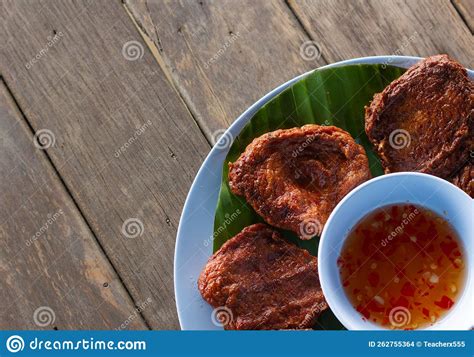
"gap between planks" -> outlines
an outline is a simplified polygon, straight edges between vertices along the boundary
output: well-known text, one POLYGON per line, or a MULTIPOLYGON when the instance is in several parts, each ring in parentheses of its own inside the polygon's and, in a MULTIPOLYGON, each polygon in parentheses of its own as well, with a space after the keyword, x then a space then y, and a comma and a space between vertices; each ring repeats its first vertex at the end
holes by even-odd
MULTIPOLYGON (((179 47, 170 49, 168 45, 173 34, 169 32, 164 44, 161 39, 160 29, 154 19, 157 14, 148 6, 155 3, 149 3, 145 0, 132 1, 126 0, 124 5, 138 27, 157 51, 160 65, 169 74, 168 78, 182 99, 208 141, 213 145, 216 140, 216 136, 230 125, 242 112, 266 93, 299 74, 323 65, 327 64, 327 60, 319 55, 316 60, 304 60, 291 57, 298 53, 298 46, 303 42, 313 42, 299 22, 283 0, 276 1, 263 10, 269 10, 273 16, 281 16, 283 23, 268 25, 281 28, 287 26, 288 34, 282 39, 275 34, 270 34, 267 40, 272 41, 269 51, 275 51, 280 59, 279 64, 283 65, 282 61, 286 60, 295 65, 292 70, 286 71, 280 80, 276 80, 276 75, 265 75, 260 69, 250 68, 249 73, 263 77, 260 90, 255 89, 255 77, 245 78, 254 82, 247 88, 242 88, 242 79, 232 82, 230 78, 221 77, 220 81, 229 81, 231 88, 236 83, 235 92, 244 91, 239 99, 231 100, 223 93, 222 102, 217 92, 222 89, 215 83, 217 73, 210 74, 212 78, 207 77, 212 71, 205 73, 209 68, 198 62, 203 60, 205 49, 198 49, 198 54, 194 56, 191 47, 184 51, 189 53, 186 58, 181 58, 187 65, 193 68, 184 69, 185 74, 189 69, 195 72, 195 78, 186 78, 191 82, 194 89, 198 86, 202 87, 201 100, 196 100, 196 92, 183 82, 183 78, 175 60, 167 51, 174 55, 179 47), (291 50, 287 48, 290 44, 294 45, 291 50), (167 46, 166 51, 163 46, 167 46)), ((251 36, 247 41, 256 42, 254 20, 250 14, 238 15, 228 23, 222 18, 220 11, 228 5, 235 11, 235 7, 226 2, 213 5, 217 18, 217 22, 209 25, 213 29, 209 30, 210 40, 207 47, 214 46, 213 51, 219 50, 230 41, 227 35, 215 33, 217 26, 229 26, 230 34, 234 34, 230 27, 241 25, 244 29, 245 35, 251 36), (250 16, 246 25, 253 25, 247 29, 245 25, 246 16, 250 16)), ((239 57, 245 57, 249 60, 240 61, 242 66, 253 66, 252 60, 258 51, 253 45, 244 45, 250 53, 243 52, 227 54, 238 61, 239 57)), ((185 28, 183 32, 181 26, 175 23, 177 28, 176 41, 182 41, 179 35, 187 33, 186 23, 182 23, 185 28)), ((165 7, 160 15, 166 17, 166 11, 174 11, 165 7)), ((192 3, 188 2, 177 6, 192 7, 192 3)), ((272 57, 267 54, 262 61, 269 61, 272 57)), ((189 35, 194 36, 200 31, 195 31, 189 35)), ((227 65, 233 61, 226 58, 227 65)), ((197 16, 197 20, 201 18, 202 14, 197 16)), ((208 25, 198 24, 204 28, 208 25)), ((193 41, 199 41, 196 36, 193 41)))
MULTIPOLYGON (((469 10, 470 8, 466 8, 464 4, 468 1, 473 1, 471 0, 450 0, 451 3, 462 20, 471 32, 471 34, 473 34, 474 28, 474 23, 472 23, 472 16, 474 16, 474 14, 470 13, 469 10)), ((470 5, 472 9, 474 6, 470 5)))
MULTIPOLYGON (((312 41, 316 41, 315 40, 314 36, 312 36, 308 29, 307 30, 300 18, 294 10, 289 3, 289 0, 284 0, 284 2, 289 11, 295 19, 295 20, 298 24, 302 32, 304 32, 308 38, 312 41)), ((330 63, 330 62, 326 57, 322 51, 320 57, 326 65, 330 63)))
POLYGON ((144 28, 138 23, 131 12, 128 8, 124 0, 122 0, 122 5, 125 11, 129 17, 147 46, 157 63, 163 71, 168 81, 173 89, 176 93, 194 121, 203 136, 212 148, 214 144, 211 137, 207 135, 204 129, 199 122, 196 117, 196 113, 194 113, 191 106, 189 106, 186 100, 177 86, 163 58, 160 54, 158 49, 153 41, 146 32, 144 28))

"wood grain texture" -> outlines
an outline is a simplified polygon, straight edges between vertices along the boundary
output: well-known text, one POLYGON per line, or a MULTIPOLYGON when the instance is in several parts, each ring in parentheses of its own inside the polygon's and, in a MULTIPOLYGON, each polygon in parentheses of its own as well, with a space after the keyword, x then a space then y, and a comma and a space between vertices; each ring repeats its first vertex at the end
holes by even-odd
POLYGON ((463 19, 466 23, 472 33, 474 30, 474 1, 472 0, 452 0, 453 4, 461 15, 463 19))
POLYGON ((55 134, 56 144, 47 150, 49 155, 111 261, 138 305, 145 301, 150 301, 143 310, 143 315, 151 327, 159 329, 178 329, 173 287, 173 259, 175 235, 185 197, 196 172, 209 149, 208 144, 185 106, 146 47, 120 1, 76 1, 46 2, 21 0, 2 3, 2 43, 6 43, 0 57, 0 70, 35 130, 46 128, 55 134), (126 232, 124 223, 135 219, 137 231, 126 232), (55 34, 61 38, 49 46, 55 34))
POLYGON ((353 1, 333 0, 312 1, 308 0, 289 0, 289 4, 313 39, 321 45, 322 52, 326 59, 331 62, 357 57, 392 54, 421 56, 423 57, 440 53, 447 53, 468 67, 472 68, 474 64, 474 54, 473 37, 449 0, 396 0, 392 1, 360 0, 353 1))
POLYGON ((127 0, 126 4, 143 29, 157 45, 163 58, 178 89, 210 141, 215 141, 216 136, 252 104, 270 90, 299 74, 303 73, 325 63, 315 54, 308 55, 306 60, 300 55, 300 48, 308 39, 295 18, 283 1, 252 0, 182 1, 127 0))
POLYGON ((135 316, 135 308, 132 301, 98 245, 44 153, 34 145, 33 135, 2 82, 0 81, 0 196, 0 273, 1 277, 0 284, 0 329, 95 329, 118 328, 131 316, 135 317, 125 328, 147 328, 139 315, 135 316))

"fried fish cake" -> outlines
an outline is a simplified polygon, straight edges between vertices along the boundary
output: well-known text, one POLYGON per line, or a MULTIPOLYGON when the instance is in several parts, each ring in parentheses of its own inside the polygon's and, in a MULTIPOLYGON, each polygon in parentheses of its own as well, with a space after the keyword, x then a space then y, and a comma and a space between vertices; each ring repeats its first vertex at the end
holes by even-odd
POLYGON ((321 234, 322 229, 334 207, 350 190, 371 177, 367 157, 363 148, 354 141, 350 134, 341 129, 331 126, 306 125, 302 127, 276 131, 265 134, 255 139, 234 163, 229 163, 229 183, 232 193, 243 197, 266 222, 274 226, 295 232, 302 240, 321 234))
POLYGON ((472 120, 470 124, 469 135, 467 142, 465 150, 469 153, 468 157, 468 161, 457 171, 451 177, 450 181, 457 186, 467 193, 471 198, 474 198, 474 120, 472 120))
POLYGON ((470 123, 473 119, 474 87, 472 82, 468 79, 466 71, 460 64, 445 55, 438 55, 427 58, 408 69, 401 77, 394 81, 381 92, 375 95, 365 114, 365 129, 381 160, 386 173, 404 171, 417 171, 431 174, 447 179, 467 160, 468 153, 464 148, 468 135, 470 123))
POLYGON ((451 182, 460 188, 468 194, 472 198, 474 198, 474 166, 472 162, 468 162, 452 179, 451 182))
POLYGON ((310 255, 307 251, 285 241, 278 232, 264 224, 255 224, 246 228, 225 243, 209 260, 198 280, 198 287, 204 299, 216 309, 213 311, 221 312, 219 318, 225 329, 249 330, 247 329, 303 329, 312 327, 320 313, 327 308, 320 285, 317 266, 317 258, 310 255))

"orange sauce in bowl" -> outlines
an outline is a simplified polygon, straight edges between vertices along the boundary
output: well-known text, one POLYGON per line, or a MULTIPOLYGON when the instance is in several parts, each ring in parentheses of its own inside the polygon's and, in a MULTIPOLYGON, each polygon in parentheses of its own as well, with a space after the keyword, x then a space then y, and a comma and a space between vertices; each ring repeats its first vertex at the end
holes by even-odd
POLYGON ((345 293, 362 318, 390 329, 414 329, 428 327, 444 316, 453 306, 463 286, 465 273, 465 257, 458 235, 446 219, 425 208, 409 204, 397 204, 379 208, 360 220, 349 234, 342 248, 338 264, 341 279, 345 293))

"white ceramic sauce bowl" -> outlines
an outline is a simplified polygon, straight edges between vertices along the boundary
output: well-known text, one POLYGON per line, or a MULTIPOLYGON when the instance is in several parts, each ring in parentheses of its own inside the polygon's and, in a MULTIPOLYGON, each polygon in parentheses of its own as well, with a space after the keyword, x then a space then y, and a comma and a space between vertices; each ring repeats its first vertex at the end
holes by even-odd
POLYGON ((322 234, 318 252, 319 262, 319 273, 323 292, 331 309, 344 326, 350 330, 379 330, 383 327, 365 319, 355 309, 346 295, 341 282, 337 261, 346 238, 354 226, 365 216, 376 209, 387 205, 401 203, 409 203, 421 206, 436 212, 447 220, 457 232, 464 248, 466 273, 464 285, 453 307, 433 325, 426 328, 433 330, 461 330, 470 329, 474 324, 474 311, 473 307, 474 295, 474 201, 463 191, 451 183, 431 175, 411 172, 404 172, 385 175, 375 178, 359 186, 349 193, 334 209, 325 226, 322 234))

